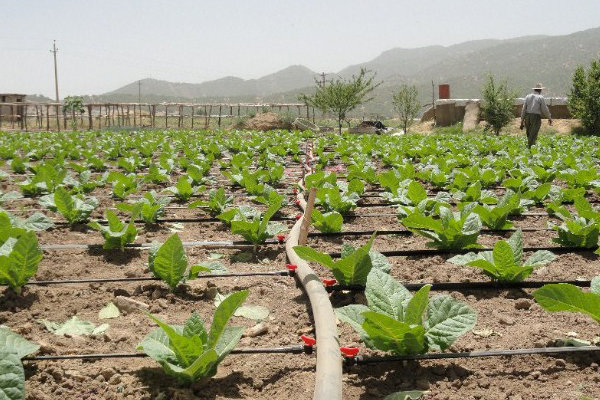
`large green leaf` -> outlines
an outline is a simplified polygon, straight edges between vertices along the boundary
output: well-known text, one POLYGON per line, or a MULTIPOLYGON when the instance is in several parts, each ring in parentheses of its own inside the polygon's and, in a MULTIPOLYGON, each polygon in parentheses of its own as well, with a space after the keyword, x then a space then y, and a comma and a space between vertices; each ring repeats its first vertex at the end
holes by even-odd
POLYGON ((17 355, 10 353, 2 352, 0 349, 0 400, 25 400, 25 375, 21 360, 17 355))
POLYGON ((384 314, 395 319, 404 320, 404 309, 410 300, 411 296, 410 292, 402 285, 394 279, 388 274, 374 267, 368 275, 365 291, 365 295, 371 310, 384 314))
POLYGON ((376 348, 385 351, 391 351, 397 354, 417 354, 422 353, 426 350, 427 346, 425 338, 425 331, 422 326, 418 325, 412 327, 408 324, 394 319, 385 315, 370 311, 362 313, 364 320, 362 327, 376 348))
POLYGON ((9 255, 4 255, 0 256, 0 282, 7 284, 13 288, 18 289, 24 285, 37 271, 39 263, 44 255, 38 245, 38 241, 34 232, 26 232, 17 239, 12 248, 9 255))
POLYGON ((369 311, 369 307, 362 305, 356 304, 352 304, 340 308, 336 308, 335 311, 336 315, 340 321, 347 323, 358 332, 362 339, 365 340, 368 336, 362 327, 362 325, 364 322, 364 318, 362 315, 363 312, 369 311))
POLYGON ((430 348, 435 349, 444 350, 454 343, 457 338, 471 329, 475 326, 477 318, 476 312, 466 304, 446 295, 439 295, 432 298, 429 303, 427 310, 427 316, 424 325, 426 331, 426 335, 430 348))
POLYGON ((410 300, 407 305, 404 313, 404 317, 403 321, 410 325, 422 325, 423 321, 423 314, 427 306, 428 302, 428 297, 431 285, 424 285, 410 300))
POLYGON ((593 293, 586 293, 574 285, 566 284, 548 284, 533 292, 534 297, 541 307, 550 312, 558 312, 562 311, 571 312, 580 312, 588 315, 598 322, 600 322, 600 295, 593 293))
POLYGON ((494 245, 493 254, 494 262, 497 269, 501 269, 500 270, 509 268, 515 265, 517 265, 515 259, 512 249, 508 243, 504 241, 499 241, 494 245))
POLYGON ((40 346, 31 342, 30 342, 18 334, 13 332, 7 327, 3 325, 0 325, 0 352, 15 354, 19 359, 24 357, 29 354, 36 352, 40 346))
POLYGON ((328 268, 333 268, 334 263, 332 259, 329 255, 325 253, 321 253, 307 246, 295 246, 293 249, 300 258, 306 261, 312 262, 316 262, 328 268))
POLYGON ((51 332, 59 336, 82 336, 95 335, 103 333, 109 328, 109 324, 104 324, 97 326, 91 322, 79 319, 77 316, 74 316, 63 323, 54 322, 43 319, 39 321, 51 332))
POLYGON ((555 260, 556 256, 552 252, 545 250, 539 250, 534 253, 528 258, 527 258, 523 264, 525 266, 530 266, 534 267, 546 264, 551 262, 555 260))
POLYGON ((207 344, 208 348, 215 348, 215 347, 224 331, 229 320, 246 299, 249 294, 248 290, 243 290, 230 295, 220 303, 215 312, 208 338, 207 344))
POLYGON ((168 345, 175 355, 179 363, 185 368, 193 364, 200 356, 204 351, 204 343, 199 335, 188 337, 180 333, 173 327, 161 321, 153 315, 149 314, 148 315, 165 333, 169 339, 169 343, 168 345))
POLYGON ((600 276, 597 276, 592 279, 590 288, 591 292, 600 296, 600 276))
POLYGON ((428 392, 415 390, 413 391, 404 391, 393 393, 389 395, 385 396, 383 400, 417 400, 422 398, 428 392))
POLYGON ((184 277, 187 268, 188 262, 185 250, 178 234, 173 234, 156 252, 151 258, 150 267, 153 274, 169 285, 173 289, 179 284, 184 277))
POLYGON ((56 207, 58 211, 68 222, 72 222, 75 217, 74 213, 75 213, 74 201, 70 194, 62 187, 58 187, 54 193, 54 200, 56 207))

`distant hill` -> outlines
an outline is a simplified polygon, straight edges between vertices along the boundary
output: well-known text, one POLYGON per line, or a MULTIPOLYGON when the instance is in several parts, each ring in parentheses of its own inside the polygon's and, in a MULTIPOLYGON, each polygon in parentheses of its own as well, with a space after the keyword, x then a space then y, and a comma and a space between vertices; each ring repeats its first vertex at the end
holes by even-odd
MULTIPOLYGON (((391 95, 403 82, 418 86, 421 102, 431 103, 432 93, 431 82, 450 84, 452 98, 480 98, 481 88, 488 74, 493 74, 500 79, 506 79, 519 96, 525 95, 535 83, 542 82, 548 89, 545 94, 560 96, 568 95, 572 74, 577 65, 587 65, 591 60, 600 58, 600 27, 562 36, 528 36, 504 40, 492 39, 472 41, 450 46, 433 46, 411 49, 397 48, 386 51, 372 60, 342 69, 336 74, 345 79, 357 73, 363 67, 375 72, 383 84, 375 91, 374 100, 355 112, 388 115, 392 114, 391 95)), ((197 84, 175 83, 150 79, 142 80, 142 101, 226 101, 235 102, 250 101, 283 102, 296 101, 298 93, 311 93, 314 89, 314 80, 320 76, 304 66, 296 65, 258 79, 247 80, 229 77, 197 84)), ((94 98, 101 101, 137 101, 138 85, 137 81, 114 91, 94 98)))
MULTIPOLYGON (((141 80, 142 93, 158 96, 181 97, 192 99, 215 97, 258 96, 263 96, 275 93, 286 92, 301 87, 313 86, 316 74, 305 66, 291 66, 278 72, 256 79, 245 80, 234 77, 227 77, 198 84, 182 83, 174 83, 162 80, 148 79, 141 80)), ((138 92, 138 83, 137 81, 104 95, 121 95, 125 94, 137 96, 138 92)))

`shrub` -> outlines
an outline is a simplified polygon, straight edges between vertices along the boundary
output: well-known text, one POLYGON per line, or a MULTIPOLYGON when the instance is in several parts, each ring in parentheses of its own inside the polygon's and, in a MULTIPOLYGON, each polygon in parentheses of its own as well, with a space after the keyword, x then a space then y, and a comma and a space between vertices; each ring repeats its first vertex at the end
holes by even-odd
POLYGON ((568 100, 568 106, 569 110, 573 116, 580 119, 587 134, 600 135, 600 60, 596 60, 591 62, 589 70, 586 72, 582 65, 575 70, 573 77, 573 85, 568 100))
POLYGON ((482 102, 481 111, 483 119, 488 123, 488 127, 492 129, 497 136, 500 133, 501 129, 507 125, 514 118, 513 111, 515 94, 509 90, 506 81, 498 84, 494 81, 494 77, 490 75, 482 91, 482 102))

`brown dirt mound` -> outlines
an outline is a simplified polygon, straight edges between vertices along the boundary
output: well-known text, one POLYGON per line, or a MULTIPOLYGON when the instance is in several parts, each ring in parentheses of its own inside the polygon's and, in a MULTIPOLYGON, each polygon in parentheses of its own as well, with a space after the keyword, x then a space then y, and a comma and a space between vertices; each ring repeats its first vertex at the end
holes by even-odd
POLYGON ((293 127, 289 122, 283 121, 280 118, 276 113, 268 112, 270 113, 261 113, 250 119, 245 123, 245 127, 252 130, 267 131, 277 129, 290 129, 293 127))

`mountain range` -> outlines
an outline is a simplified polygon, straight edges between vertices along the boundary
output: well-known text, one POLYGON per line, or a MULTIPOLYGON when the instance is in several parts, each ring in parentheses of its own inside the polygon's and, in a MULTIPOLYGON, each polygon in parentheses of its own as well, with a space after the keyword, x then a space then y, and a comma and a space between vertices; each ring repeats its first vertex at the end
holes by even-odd
MULTIPOLYGON (((568 94, 574 69, 579 65, 588 65, 591 60, 600 58, 600 27, 560 36, 528 36, 502 40, 494 39, 471 41, 449 46, 430 46, 412 49, 398 48, 387 50, 374 59, 360 64, 349 66, 336 73, 328 73, 327 80, 337 76, 345 79, 365 68, 376 74, 376 81, 383 82, 374 93, 374 99, 357 113, 378 113, 383 115, 392 113, 391 95, 403 83, 417 85, 422 103, 432 103, 432 84, 449 83, 451 88, 451 98, 479 98, 485 78, 490 74, 501 80, 506 80, 519 97, 525 95, 538 81, 548 88, 545 94, 551 96, 564 96, 568 94)), ((296 102, 299 93, 309 93, 314 91, 315 79, 320 79, 319 74, 304 66, 295 65, 257 79, 246 80, 232 76, 201 83, 177 83, 152 79, 141 79, 142 101, 147 102, 176 101, 197 102, 296 102)), ((138 80, 113 91, 93 98, 94 101, 138 101, 138 80)))

